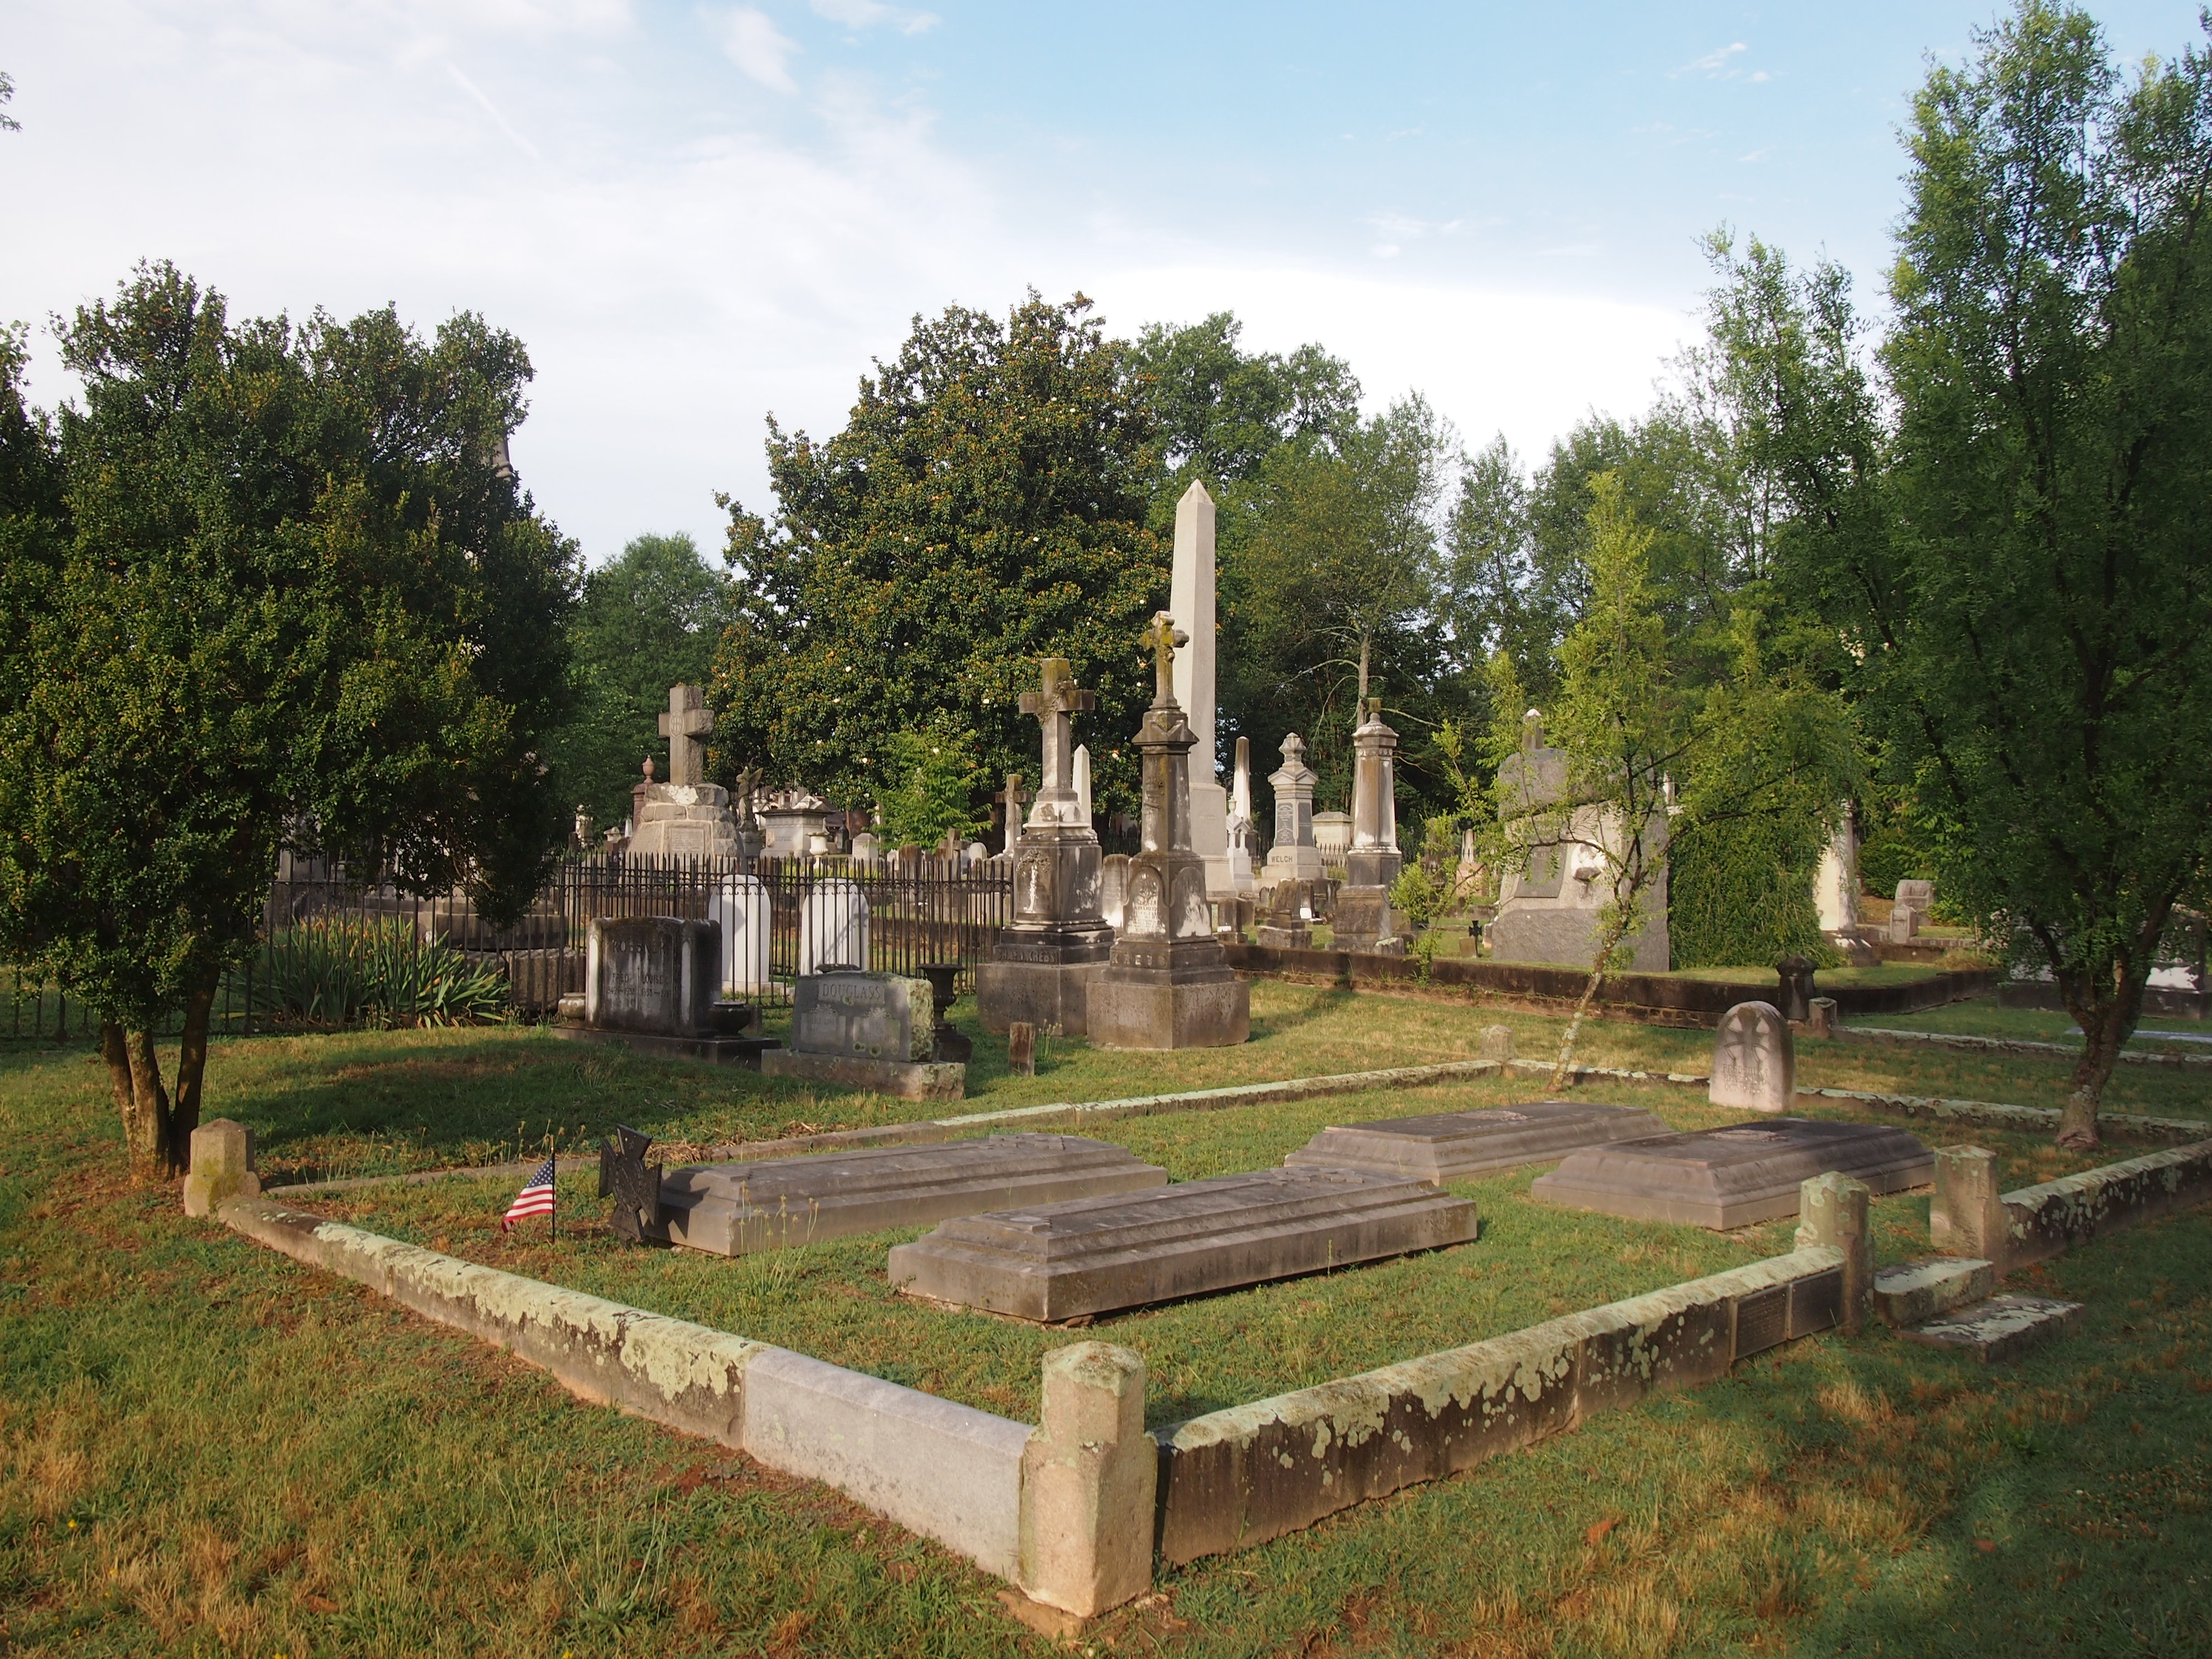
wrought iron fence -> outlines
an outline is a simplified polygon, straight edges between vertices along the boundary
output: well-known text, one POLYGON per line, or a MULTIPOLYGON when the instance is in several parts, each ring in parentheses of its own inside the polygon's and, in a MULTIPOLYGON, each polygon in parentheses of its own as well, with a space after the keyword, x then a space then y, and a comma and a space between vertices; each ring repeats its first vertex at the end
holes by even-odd
MULTIPOLYGON (((337 870, 289 860, 272 887, 252 953, 223 976, 210 1016, 212 1035, 336 1026, 410 1018, 473 1018, 497 1008, 532 1018, 550 1014, 562 994, 582 990, 589 924, 594 918, 659 915, 727 918, 744 912, 740 884, 756 881, 767 899, 769 980, 738 993, 756 1004, 788 1005, 800 967, 801 917, 815 896, 866 904, 867 962, 853 964, 883 972, 915 973, 926 963, 955 962, 967 987, 1012 914, 1012 875, 1003 862, 966 866, 953 860, 866 865, 830 856, 760 860, 600 854, 566 858, 520 918, 495 927, 462 895, 410 896, 386 884, 363 884, 337 870)), ((12 1037, 58 1041, 97 1036, 97 1014, 51 982, 15 969, 3 1032, 12 1037)), ((156 1030, 174 1036, 179 1018, 172 1012, 156 1030)), ((725 964, 732 963, 736 940, 725 938, 725 964)))

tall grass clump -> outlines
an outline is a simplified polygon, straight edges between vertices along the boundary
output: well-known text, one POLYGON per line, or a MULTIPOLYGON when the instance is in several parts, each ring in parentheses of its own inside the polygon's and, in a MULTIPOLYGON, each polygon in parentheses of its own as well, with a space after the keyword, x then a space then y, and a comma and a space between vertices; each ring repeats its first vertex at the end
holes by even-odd
POLYGON ((260 948, 254 969, 254 1002, 258 1010, 311 1024, 336 1025, 361 1023, 381 1028, 413 1024, 467 1024, 506 1018, 510 1008, 504 976, 438 940, 421 941, 410 921, 397 918, 333 918, 302 922, 277 931, 260 948))

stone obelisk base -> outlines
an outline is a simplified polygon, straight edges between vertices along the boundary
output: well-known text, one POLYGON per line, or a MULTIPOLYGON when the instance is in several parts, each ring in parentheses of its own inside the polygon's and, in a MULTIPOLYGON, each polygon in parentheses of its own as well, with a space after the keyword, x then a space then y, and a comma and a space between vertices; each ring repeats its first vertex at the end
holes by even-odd
MULTIPOLYGON (((1166 947, 1182 960, 1166 966, 1139 966, 1115 961, 1106 965, 1089 988, 1089 1037, 1096 1046, 1111 1048, 1158 1050, 1240 1045, 1249 1038, 1249 986, 1230 969, 1218 943, 1208 939, 1166 947)), ((1144 954, 1166 954, 1157 945, 1144 954)))
POLYGON ((1062 1036, 1089 1036, 1089 1005, 1091 988, 1106 966, 1103 949, 1096 960, 1071 962, 989 961, 977 969, 977 1003, 981 1022, 988 1031, 1002 1034, 1015 1022, 1027 1022, 1042 1031, 1055 1027, 1062 1036))

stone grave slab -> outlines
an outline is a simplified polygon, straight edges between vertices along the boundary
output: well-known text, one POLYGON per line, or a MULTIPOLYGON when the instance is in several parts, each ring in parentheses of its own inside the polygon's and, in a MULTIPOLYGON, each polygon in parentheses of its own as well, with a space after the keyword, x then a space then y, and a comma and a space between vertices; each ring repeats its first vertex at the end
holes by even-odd
POLYGON ((1784 1117, 1763 1124, 1735 1126, 1603 1146, 1576 1153, 1532 1184, 1532 1195, 1555 1203, 1637 1218, 1684 1223, 1725 1231, 1797 1213, 1802 1182, 1832 1170, 1863 1181, 1876 1196, 1930 1183, 1934 1178, 1934 1154, 1911 1135, 1891 1127, 1784 1117))
POLYGON ((1934 1257, 1893 1264, 1876 1271, 1872 1295, 1876 1312, 1893 1328, 1921 1323, 1965 1304, 1988 1298, 1996 1290, 1994 1263, 1972 1258, 1934 1257))
POLYGON ((919 1146, 868 1148, 833 1155, 697 1166, 667 1171, 659 1181, 659 1225, 645 1237, 698 1250, 733 1256, 896 1227, 922 1225, 988 1210, 1136 1192, 1165 1185, 1166 1173, 1118 1146, 1079 1137, 1048 1133, 1024 1133, 919 1146))
POLYGON ((1972 1354, 1985 1363, 2002 1362, 2075 1328, 2085 1316, 2084 1304, 2023 1294, 2004 1294, 1963 1306, 1918 1325, 1900 1329, 1897 1334, 1907 1340, 1972 1354))
POLYGON ((1132 1196, 1101 1197, 966 1216, 889 1253, 893 1287, 935 1301, 1042 1322, 1060 1322, 1471 1241, 1477 1234, 1477 1207, 1422 1183, 1354 1170, 1285 1168, 1184 1182, 1132 1196))
POLYGON ((1287 1166, 1353 1168, 1442 1185, 1486 1172, 1557 1160, 1584 1148, 1620 1141, 1664 1137, 1673 1133, 1662 1120, 1642 1109, 1579 1102, 1545 1101, 1521 1105, 1417 1116, 1326 1128, 1285 1159, 1287 1166))

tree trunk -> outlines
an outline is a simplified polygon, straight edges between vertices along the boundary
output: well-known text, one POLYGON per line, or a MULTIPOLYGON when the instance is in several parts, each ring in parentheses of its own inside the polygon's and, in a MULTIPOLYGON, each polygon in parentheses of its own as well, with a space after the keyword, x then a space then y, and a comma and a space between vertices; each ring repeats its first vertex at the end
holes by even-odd
POLYGON ((188 993, 185 1011, 172 1118, 171 1136, 180 1172, 189 1170, 191 1137, 199 1124, 204 1077, 212 1004, 221 981, 220 965, 205 969, 188 993))
POLYGON ((112 1094, 125 1134, 126 1146, 134 1165, 137 1163, 141 1135, 137 1124, 135 1094, 124 1028, 112 1021, 103 1020, 101 1025, 102 1055, 108 1070, 112 1094))
POLYGON ((1595 957, 1592 974, 1567 1028, 1557 1059, 1549 1086, 1556 1091, 1569 1086, 1572 1066, 1572 1054, 1580 1030, 1607 975, 1610 960, 1634 921, 1633 905, 1620 905, 1620 915, 1605 936, 1595 957))
POLYGON ((131 1160, 134 1176, 142 1181, 161 1181, 176 1172, 182 1158, 173 1142, 170 1109, 150 1035, 141 1029, 123 1033, 132 1088, 133 1109, 130 1121, 131 1160))
POLYGON ((1358 699, 1355 712, 1354 728, 1364 724, 1367 718, 1371 648, 1371 634, 1363 633, 1360 638, 1360 653, 1358 666, 1358 699))
POLYGON ((2082 981, 2061 984, 2063 999, 2084 1035, 2083 1053, 2070 1078, 2071 1090, 2063 1110, 2056 1143, 2069 1150, 2089 1150, 2101 1142, 2098 1120, 2102 1091, 2108 1082, 2124 1044, 2139 1022, 2143 987, 2124 965, 2122 981, 2115 994, 2090 995, 2092 989, 2106 989, 2082 981))

